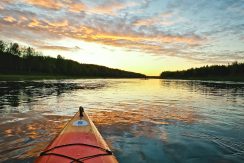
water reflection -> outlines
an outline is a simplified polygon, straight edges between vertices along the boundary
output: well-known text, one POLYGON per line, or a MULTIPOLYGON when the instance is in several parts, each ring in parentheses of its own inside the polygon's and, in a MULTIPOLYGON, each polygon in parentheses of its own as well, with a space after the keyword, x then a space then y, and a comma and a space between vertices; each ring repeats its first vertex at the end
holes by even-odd
POLYGON ((75 90, 86 89, 97 89, 101 88, 105 86, 105 83, 94 83, 90 81, 81 82, 75 83, 69 80, 63 80, 65 81, 59 80, 55 80, 53 81, 34 81, 6 82, 1 82, 0 80, 0 108, 3 111, 4 106, 8 106, 9 105, 13 107, 17 107, 22 103, 29 103, 36 100, 40 98, 44 98, 50 96, 58 96, 62 94, 62 93, 66 93, 71 92, 75 90))
POLYGON ((240 83, 224 82, 187 81, 169 80, 102 79, 87 79, 85 80, 65 80, 43 81, 7 82, 0 82, 0 125, 1 129, 0 136, 0 161, 13 162, 31 162, 59 131, 77 110, 78 106, 83 105, 90 116, 115 153, 120 162, 237 162, 242 162, 244 154, 244 84, 240 83))
POLYGON ((64 126, 66 122, 70 119, 70 116, 66 117, 56 116, 39 116, 35 115, 36 117, 31 119, 27 118, 20 118, 23 117, 31 117, 31 114, 23 114, 15 116, 20 117, 15 121, 7 121, 7 123, 1 123, 1 130, 0 135, 1 139, 0 144, 1 147, 0 152, 0 162, 10 159, 15 159, 13 158, 22 159, 31 158, 36 157, 41 150, 44 149, 47 144, 47 141, 50 141, 57 133, 57 131, 61 130, 64 126))
POLYGON ((161 82, 162 86, 171 87, 173 86, 180 89, 187 89, 191 92, 199 92, 205 95, 220 96, 228 96, 228 95, 236 97, 235 96, 243 97, 244 85, 244 83, 232 82, 224 82, 218 81, 220 82, 208 81, 202 81, 176 80, 162 80, 161 82))
POLYGON ((185 108, 184 111, 180 110, 179 108, 173 107, 161 107, 150 105, 152 106, 137 107, 135 111, 135 109, 131 110, 131 108, 135 108, 135 106, 127 107, 129 108, 123 108, 127 111, 117 111, 115 110, 111 112, 105 111, 94 111, 91 115, 91 116, 95 123, 102 125, 123 124, 133 124, 143 122, 147 122, 155 124, 160 124, 164 125, 169 124, 173 124, 178 122, 191 123, 198 121, 199 116, 197 115, 196 114, 192 108, 185 108))

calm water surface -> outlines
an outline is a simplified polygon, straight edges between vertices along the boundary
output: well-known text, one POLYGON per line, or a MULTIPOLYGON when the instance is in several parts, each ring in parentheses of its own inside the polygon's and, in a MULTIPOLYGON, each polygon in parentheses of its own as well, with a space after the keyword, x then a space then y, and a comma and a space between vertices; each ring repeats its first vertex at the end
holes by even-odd
POLYGON ((152 80, 128 79, 85 79, 83 80, 61 80, 6 82, 0 82, 0 162, 32 162, 38 155, 41 150, 45 148, 66 123, 77 111, 80 104, 84 107, 113 151, 120 162, 125 163, 143 163, 147 162, 170 163, 178 162, 187 163, 205 163, 209 162, 224 163, 240 163, 244 161, 244 83, 167 80, 150 79, 152 80))

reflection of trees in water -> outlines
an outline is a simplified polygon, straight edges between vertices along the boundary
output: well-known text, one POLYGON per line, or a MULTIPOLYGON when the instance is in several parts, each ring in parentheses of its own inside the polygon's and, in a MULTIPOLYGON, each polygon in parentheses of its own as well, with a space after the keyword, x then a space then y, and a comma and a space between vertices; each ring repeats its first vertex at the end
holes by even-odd
POLYGON ((15 107, 19 106, 19 100, 20 102, 19 95, 12 95, 14 96, 9 96, 11 97, 7 98, 7 100, 11 106, 15 107))
POLYGON ((19 106, 20 99, 19 98, 21 90, 20 90, 18 85, 13 83, 12 82, 10 87, 9 89, 6 85, 7 82, 3 82, 5 83, 0 83, 0 103, 1 107, 6 104, 10 104, 8 105, 15 107, 19 106))
POLYGON ((200 92, 205 95, 218 96, 226 96, 234 98, 237 97, 244 97, 244 84, 240 84, 231 82, 211 82, 205 81, 179 80, 162 80, 161 82, 162 86, 171 87, 173 87, 179 89, 186 89, 191 91, 189 92, 200 92))
POLYGON ((51 81, 41 82, 27 81, 25 82, 0 82, 0 108, 4 108, 2 107, 8 105, 15 107, 20 106, 18 105, 22 102, 27 102, 27 103, 31 102, 37 98, 41 98, 54 95, 54 96, 58 96, 62 94, 67 92, 72 91, 79 89, 95 89, 100 88, 105 86, 101 84, 85 84, 81 85, 81 83, 72 83, 57 81, 55 82, 51 81))

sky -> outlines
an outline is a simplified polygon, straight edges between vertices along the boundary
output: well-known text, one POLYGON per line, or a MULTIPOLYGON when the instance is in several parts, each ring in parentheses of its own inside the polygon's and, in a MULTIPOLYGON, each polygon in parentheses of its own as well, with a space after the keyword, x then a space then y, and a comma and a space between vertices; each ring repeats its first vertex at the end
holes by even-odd
POLYGON ((132 0, 21 0, 0 0, 0 39, 9 42, 17 42, 23 46, 31 46, 44 55, 55 57, 59 54, 68 59, 72 59, 81 63, 85 63, 102 65, 113 68, 142 73, 148 75, 158 75, 163 71, 171 71, 189 69, 187 68, 216 64, 227 64, 235 61, 244 62, 244 0, 132 0))

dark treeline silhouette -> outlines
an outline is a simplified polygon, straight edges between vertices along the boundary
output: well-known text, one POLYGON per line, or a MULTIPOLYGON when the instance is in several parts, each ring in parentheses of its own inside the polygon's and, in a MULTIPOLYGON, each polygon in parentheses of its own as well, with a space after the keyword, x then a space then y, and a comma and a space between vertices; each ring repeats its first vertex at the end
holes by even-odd
POLYGON ((227 65, 219 65, 205 66, 198 68, 192 68, 187 70, 179 71, 168 71, 162 72, 160 76, 161 78, 172 79, 215 79, 226 80, 224 79, 231 80, 243 80, 244 78, 244 63, 242 63, 234 62, 234 63, 227 65))
POLYGON ((48 56, 44 56, 30 47, 22 47, 17 44, 19 43, 7 43, 0 40, 0 74, 25 74, 30 75, 34 74, 55 75, 76 76, 79 77, 85 76, 83 77, 100 77, 135 78, 144 78, 145 75, 137 73, 125 71, 117 69, 108 68, 108 67, 90 64, 82 64, 72 60, 64 59, 62 56, 58 55, 56 59, 48 56))

